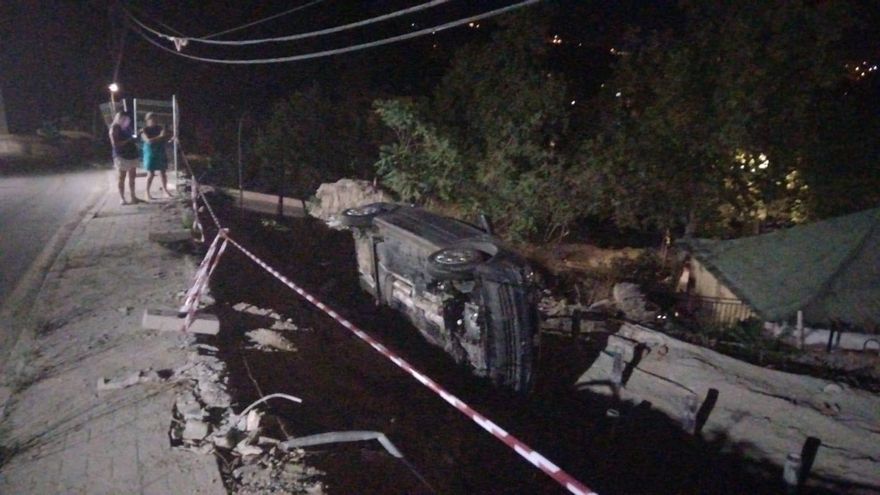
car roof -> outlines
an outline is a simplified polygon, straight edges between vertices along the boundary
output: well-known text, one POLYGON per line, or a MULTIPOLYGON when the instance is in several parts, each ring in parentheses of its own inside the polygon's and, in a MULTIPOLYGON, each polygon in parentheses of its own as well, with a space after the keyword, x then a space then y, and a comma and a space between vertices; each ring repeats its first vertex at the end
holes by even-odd
POLYGON ((375 218, 375 223, 386 223, 425 239, 433 244, 440 246, 448 245, 466 239, 472 239, 478 237, 486 238, 486 233, 476 227, 461 221, 432 213, 417 207, 402 205, 375 218))

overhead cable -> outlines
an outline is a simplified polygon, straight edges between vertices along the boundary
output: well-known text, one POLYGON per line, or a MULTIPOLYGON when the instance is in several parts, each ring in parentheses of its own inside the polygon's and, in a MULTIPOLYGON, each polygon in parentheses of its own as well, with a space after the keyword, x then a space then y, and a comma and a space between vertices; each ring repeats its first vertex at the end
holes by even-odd
POLYGON ((195 56, 170 49, 152 38, 143 29, 159 36, 163 36, 141 22, 129 12, 125 12, 133 22, 143 30, 133 27, 136 32, 148 42, 165 51, 181 57, 193 60, 212 63, 239 65, 263 64, 292 62, 318 58, 352 52, 398 42, 454 28, 468 23, 490 18, 534 4, 538 3, 543 0, 526 0, 508 6, 428 28, 370 42, 353 45, 345 47, 315 52, 282 57, 253 59, 221 59, 195 56))
POLYGON ((228 45, 239 46, 259 44, 273 42, 281 42, 292 41, 331 34, 384 21, 430 8, 449 2, 451 0, 433 0, 428 2, 405 9, 393 12, 380 16, 360 21, 338 26, 315 31, 278 37, 246 40, 213 40, 205 38, 186 38, 189 42, 219 45, 228 45))
POLYGON ((326 0, 315 0, 305 4, 280 13, 232 28, 217 32, 198 38, 192 38, 193 41, 198 40, 208 42, 205 40, 237 31, 263 23, 307 8, 322 2, 326 0))

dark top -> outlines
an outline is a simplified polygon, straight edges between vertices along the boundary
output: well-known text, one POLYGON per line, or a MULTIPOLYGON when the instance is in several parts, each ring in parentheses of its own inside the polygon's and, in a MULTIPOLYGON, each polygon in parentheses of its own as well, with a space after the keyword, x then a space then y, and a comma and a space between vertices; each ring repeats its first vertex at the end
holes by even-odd
POLYGON ((137 158, 137 147, 132 138, 130 129, 123 128, 117 124, 113 124, 111 127, 111 132, 113 136, 113 144, 112 151, 114 157, 118 157, 126 159, 133 159, 137 158))

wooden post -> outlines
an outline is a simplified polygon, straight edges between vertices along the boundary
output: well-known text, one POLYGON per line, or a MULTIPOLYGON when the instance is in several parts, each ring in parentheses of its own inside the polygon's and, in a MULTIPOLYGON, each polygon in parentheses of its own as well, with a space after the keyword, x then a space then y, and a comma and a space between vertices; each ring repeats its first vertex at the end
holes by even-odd
POLYGON ((799 347, 802 351, 805 346, 805 333, 803 321, 803 313, 800 309, 797 313, 797 328, 799 339, 799 347))
POLYGON ((0 88, 0 135, 7 134, 9 133, 7 120, 6 116, 4 100, 3 99, 2 88, 0 88))

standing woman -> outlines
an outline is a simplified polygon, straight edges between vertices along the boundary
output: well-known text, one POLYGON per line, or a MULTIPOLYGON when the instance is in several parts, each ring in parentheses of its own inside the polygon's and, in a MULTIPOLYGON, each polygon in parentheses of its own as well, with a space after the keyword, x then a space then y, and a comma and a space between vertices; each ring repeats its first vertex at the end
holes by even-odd
POLYGON ((114 166, 118 172, 118 187, 121 205, 128 204, 125 199, 124 191, 125 179, 127 174, 132 203, 143 202, 135 196, 135 182, 139 153, 131 126, 133 119, 126 113, 121 111, 116 113, 109 129, 109 136, 112 148, 114 166))
POLYGON ((167 178, 166 174, 167 164, 165 144, 171 137, 166 132, 165 128, 157 123, 154 113, 148 113, 145 117, 146 125, 141 132, 140 136, 144 143, 143 150, 143 167, 148 173, 146 192, 148 199, 154 199, 151 195, 151 185, 154 178, 155 172, 159 171, 161 178, 161 184, 162 190, 169 198, 171 195, 167 188, 167 178))

